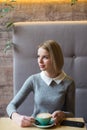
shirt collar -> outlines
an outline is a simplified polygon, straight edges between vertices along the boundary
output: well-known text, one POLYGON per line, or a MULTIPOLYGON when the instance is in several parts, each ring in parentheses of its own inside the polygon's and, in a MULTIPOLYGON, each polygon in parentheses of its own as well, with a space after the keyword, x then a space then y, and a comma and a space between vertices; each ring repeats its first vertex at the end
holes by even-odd
POLYGON ((43 70, 40 74, 42 79, 43 79, 48 86, 50 85, 52 81, 55 81, 58 85, 66 76, 66 74, 63 70, 60 75, 59 75, 55 78, 51 78, 45 75, 44 71, 43 70))

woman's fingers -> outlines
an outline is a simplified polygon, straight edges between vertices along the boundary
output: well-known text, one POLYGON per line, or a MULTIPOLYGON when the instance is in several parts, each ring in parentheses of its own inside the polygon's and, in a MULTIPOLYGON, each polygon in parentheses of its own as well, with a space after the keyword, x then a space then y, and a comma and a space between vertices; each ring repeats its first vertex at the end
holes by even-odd
POLYGON ((55 111, 52 115, 53 119, 54 117, 55 125, 60 125, 60 124, 64 118, 65 116, 64 112, 62 111, 55 111))
POLYGON ((35 121, 34 118, 26 116, 22 116, 20 120, 20 126, 23 127, 31 126, 35 121))

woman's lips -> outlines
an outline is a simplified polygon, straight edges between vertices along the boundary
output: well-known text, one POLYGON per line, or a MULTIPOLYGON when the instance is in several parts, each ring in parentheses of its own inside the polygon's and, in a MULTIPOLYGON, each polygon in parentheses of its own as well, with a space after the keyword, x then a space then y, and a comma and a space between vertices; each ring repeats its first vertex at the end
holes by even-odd
POLYGON ((40 68, 44 68, 46 66, 42 65, 39 65, 40 68))

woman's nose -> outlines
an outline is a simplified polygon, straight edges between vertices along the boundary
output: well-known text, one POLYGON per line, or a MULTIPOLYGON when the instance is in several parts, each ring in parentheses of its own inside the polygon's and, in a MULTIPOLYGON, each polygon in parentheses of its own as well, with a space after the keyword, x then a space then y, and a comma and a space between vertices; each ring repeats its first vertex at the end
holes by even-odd
POLYGON ((39 63, 42 63, 43 61, 43 59, 41 58, 39 58, 39 63))

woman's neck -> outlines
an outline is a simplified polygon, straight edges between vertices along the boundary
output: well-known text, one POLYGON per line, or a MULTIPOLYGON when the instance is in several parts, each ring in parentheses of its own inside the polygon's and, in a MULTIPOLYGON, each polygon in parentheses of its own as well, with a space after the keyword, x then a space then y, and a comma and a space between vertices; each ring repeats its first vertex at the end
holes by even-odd
POLYGON ((46 71, 44 71, 45 75, 51 78, 56 78, 59 74, 60 76, 61 71, 61 70, 56 73, 52 72, 50 72, 50 73, 46 71))

